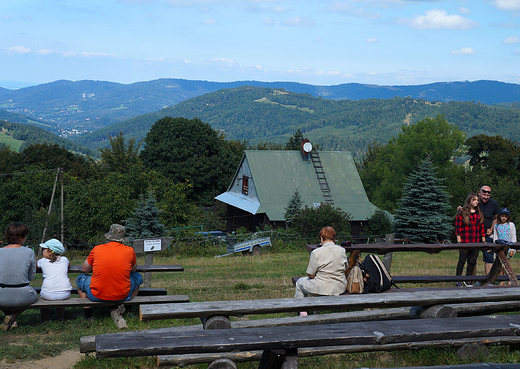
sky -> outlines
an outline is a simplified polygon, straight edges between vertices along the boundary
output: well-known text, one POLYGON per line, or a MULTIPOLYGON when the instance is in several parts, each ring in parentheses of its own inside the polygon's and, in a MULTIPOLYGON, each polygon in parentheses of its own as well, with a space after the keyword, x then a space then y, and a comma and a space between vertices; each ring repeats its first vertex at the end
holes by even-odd
POLYGON ((62 80, 98 80, 127 84, 164 78, 172 78, 224 82, 248 80, 265 81, 288 81, 327 86, 354 82, 379 85, 416 85, 436 82, 490 80, 520 83, 520 0, 297 0, 1 0, 0 8, 0 87, 12 89, 62 80))

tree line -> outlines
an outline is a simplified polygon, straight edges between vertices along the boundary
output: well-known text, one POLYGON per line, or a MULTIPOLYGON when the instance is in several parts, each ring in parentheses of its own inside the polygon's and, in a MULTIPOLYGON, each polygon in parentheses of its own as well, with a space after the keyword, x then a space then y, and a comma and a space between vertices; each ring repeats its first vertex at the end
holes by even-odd
POLYGON ((38 244, 46 227, 46 238, 61 236, 61 222, 60 189, 63 182, 64 202, 64 230, 66 242, 70 245, 79 245, 99 242, 108 226, 113 223, 127 224, 140 203, 151 194, 160 213, 160 220, 167 230, 194 224, 216 229, 223 228, 222 216, 222 206, 215 206, 214 197, 226 190, 246 149, 299 149, 302 135, 300 130, 284 145, 275 145, 265 142, 258 145, 249 145, 247 141, 228 140, 224 135, 198 119, 191 119, 166 117, 156 121, 143 141, 135 138, 127 138, 122 132, 110 138, 110 146, 98 149, 99 159, 73 152, 56 143, 33 143, 17 153, 5 145, 0 145, 0 227, 5 229, 10 222, 24 222, 30 228, 29 243, 38 244), (53 190, 58 194, 54 198, 52 210, 49 214, 53 190))

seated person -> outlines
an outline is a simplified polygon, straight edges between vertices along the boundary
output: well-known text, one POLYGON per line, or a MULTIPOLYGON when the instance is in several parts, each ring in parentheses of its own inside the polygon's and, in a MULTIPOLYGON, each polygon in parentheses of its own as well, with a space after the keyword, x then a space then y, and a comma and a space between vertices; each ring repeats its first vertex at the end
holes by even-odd
POLYGON ((322 246, 317 248, 311 252, 310 259, 306 272, 308 276, 297 279, 295 297, 300 298, 309 296, 328 295, 340 295, 346 291, 347 283, 345 273, 347 262, 347 256, 344 248, 334 243, 336 234, 332 227, 328 226, 321 229, 319 236, 321 241, 322 246))
MULTIPOLYGON (((93 301, 125 301, 137 296, 140 286, 143 282, 142 276, 136 272, 137 265, 135 252, 133 248, 125 245, 126 240, 125 235, 125 228, 121 225, 117 224, 113 224, 105 237, 109 242, 105 244, 98 245, 93 248, 82 267, 83 272, 88 273, 92 272, 92 276, 85 274, 80 274, 76 281, 79 297, 87 297, 93 301)), ((87 319, 92 319, 92 313, 91 308, 85 308, 83 316, 87 319)))

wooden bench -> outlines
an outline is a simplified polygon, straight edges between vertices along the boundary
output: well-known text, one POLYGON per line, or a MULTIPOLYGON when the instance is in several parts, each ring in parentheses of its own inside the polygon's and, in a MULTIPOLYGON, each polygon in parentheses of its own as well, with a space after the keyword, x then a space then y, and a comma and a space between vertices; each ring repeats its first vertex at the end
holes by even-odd
MULTIPOLYGON (((92 301, 87 298, 71 298, 63 300, 51 300, 39 299, 29 305, 22 307, 17 307, 17 309, 31 309, 54 308, 77 307, 99 307, 104 306, 113 307, 110 311, 112 318, 119 329, 127 328, 126 322, 122 315, 124 313, 126 305, 156 304, 175 303, 186 303, 190 301, 188 295, 146 295, 147 292, 145 288, 144 295, 139 295, 130 300, 122 302, 107 301, 97 302, 92 301)), ((1 307, 7 309, 10 307, 1 307)))
MULTIPOLYGON (((137 272, 145 273, 148 272, 183 272, 184 268, 180 265, 137 265, 137 272)), ((69 269, 69 273, 84 273, 82 270, 82 265, 71 265, 69 269)), ((41 269, 37 267, 37 272, 41 274, 41 269)))
POLYGON ((220 317, 218 325, 223 324, 223 319, 232 316, 310 311, 356 310, 370 308, 387 308, 420 306, 430 309, 435 306, 441 306, 446 304, 491 302, 496 303, 520 301, 520 292, 520 288, 508 286, 497 287, 450 288, 436 288, 432 294, 432 289, 400 289, 392 293, 374 294, 358 294, 335 296, 323 296, 298 299, 292 298, 276 299, 229 301, 195 302, 187 304, 174 304, 140 305, 140 319, 144 321, 162 319, 199 318, 207 318, 220 317))
MULTIPOLYGON (((394 282, 399 288, 399 284, 425 284, 440 283, 473 282, 477 282, 483 285, 487 282, 487 276, 466 276, 444 275, 432 276, 424 275, 422 276, 392 276, 394 282)), ((509 281, 509 277, 504 275, 505 276, 498 276, 496 280, 497 281, 505 282, 509 281)), ((302 277, 292 277, 291 281, 293 285, 296 285, 296 281, 302 277)), ((519 274, 516 278, 520 278, 519 274)))
POLYGON ((340 323, 316 326, 306 326, 251 328, 199 331, 174 330, 160 332, 156 330, 98 335, 95 339, 97 357, 113 357, 188 354, 224 353, 239 351, 245 352, 258 350, 262 351, 259 368, 284 367, 296 368, 299 348, 370 346, 384 350, 400 347, 414 348, 416 344, 426 343, 441 346, 451 345, 453 341, 482 342, 490 341, 505 343, 518 343, 520 331, 520 315, 504 315, 489 317, 462 317, 436 320, 434 325, 430 320, 404 320, 340 323), (280 367, 276 365, 283 362, 280 367))
MULTIPOLYGON (((166 289, 158 288, 140 288, 138 294, 138 296, 156 296, 167 295, 167 291, 166 289)), ((73 287, 71 291, 71 295, 72 294, 78 295, 78 289, 75 287, 73 287)), ((37 294, 41 292, 41 287, 32 287, 36 290, 37 294)))

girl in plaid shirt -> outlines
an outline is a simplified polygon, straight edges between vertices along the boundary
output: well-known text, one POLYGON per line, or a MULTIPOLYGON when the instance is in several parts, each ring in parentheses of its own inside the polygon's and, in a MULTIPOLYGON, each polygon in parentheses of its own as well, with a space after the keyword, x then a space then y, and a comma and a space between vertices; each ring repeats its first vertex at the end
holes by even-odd
MULTIPOLYGON (((470 193, 467 197, 464 205, 462 209, 455 217, 455 232, 457 240, 457 243, 466 243, 485 242, 485 234, 483 222, 484 218, 478 204, 479 202, 478 195, 474 193, 470 193)), ((459 258, 456 270, 456 275, 461 275, 466 261, 467 263, 466 275, 472 275, 475 268, 478 255, 478 250, 459 250, 459 258)))

